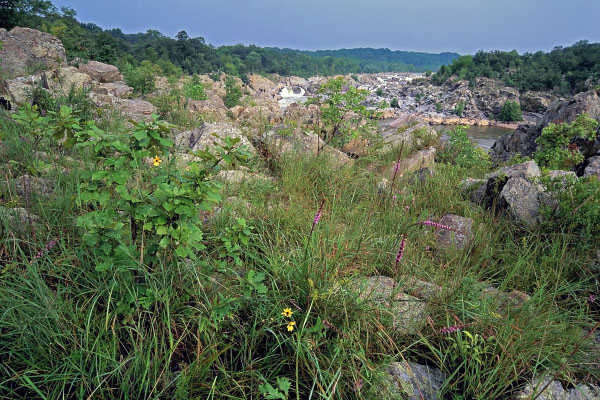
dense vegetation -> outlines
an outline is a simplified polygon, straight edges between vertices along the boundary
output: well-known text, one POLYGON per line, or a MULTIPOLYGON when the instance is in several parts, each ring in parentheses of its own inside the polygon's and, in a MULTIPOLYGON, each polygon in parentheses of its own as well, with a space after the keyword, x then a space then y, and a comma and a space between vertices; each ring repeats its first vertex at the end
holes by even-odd
POLYGON ((404 51, 395 51, 385 48, 378 49, 368 48, 357 48, 353 49, 302 51, 302 53, 321 58, 344 58, 358 61, 362 72, 380 72, 384 71, 388 72, 401 71, 416 72, 437 71, 443 64, 449 64, 460 56, 458 53, 454 53, 446 52, 438 54, 404 51))
POLYGON ((0 4, 0 27, 9 28, 19 25, 47 31, 59 37, 66 48, 68 57, 95 60, 117 65, 123 70, 127 65, 138 66, 143 60, 158 65, 166 75, 182 73, 192 74, 219 71, 242 77, 251 72, 271 74, 307 76, 389 71, 416 71, 435 70, 441 65, 450 61, 455 55, 448 53, 437 55, 423 53, 393 52, 386 49, 367 49, 349 50, 327 56, 323 53, 315 54, 287 49, 263 48, 253 45, 238 45, 215 47, 206 43, 202 37, 191 37, 184 31, 179 32, 175 38, 168 37, 155 30, 149 30, 145 33, 125 34, 119 29, 104 30, 95 24, 77 22, 75 10, 67 8, 57 9, 50 1, 38 0, 2 0, 0 4))
MULTIPOLYGON (((548 224, 532 230, 520 228, 503 216, 470 203, 461 193, 461 181, 468 176, 482 176, 490 171, 489 157, 471 144, 462 128, 453 132, 433 176, 422 180, 390 173, 390 167, 417 149, 401 147, 370 153, 341 168, 324 153, 311 156, 302 152, 280 158, 253 156, 235 140, 227 139, 185 161, 173 144, 177 130, 157 118, 128 126, 117 114, 96 115, 86 96, 46 97, 46 115, 25 106, 16 115, 0 114, 0 162, 6 183, 0 191, 0 398, 205 399, 234 398, 299 399, 389 399, 401 396, 386 377, 385 367, 392 361, 411 360, 440 368, 447 376, 441 392, 448 398, 507 399, 534 377, 549 372, 566 382, 597 382, 600 377, 590 329, 597 325, 598 309, 593 296, 599 289, 592 259, 600 233, 595 222, 600 216, 600 203, 594 197, 600 183, 592 178, 558 186, 559 208, 546 211, 548 224), (371 302, 356 294, 357 282, 373 274, 393 277, 399 291, 415 291, 415 278, 442 286, 436 295, 400 307, 427 306, 429 318, 416 330, 409 330, 387 302, 371 302), (448 212, 473 218, 474 240, 465 250, 439 248, 435 232, 421 225, 424 220, 437 220, 448 212), (224 184, 215 175, 240 163, 277 179, 224 184), (522 307, 482 294, 488 286, 527 292, 531 297, 522 307), (55 193, 33 189, 23 192, 13 180, 25 174, 46 181, 55 193), (379 188, 382 176, 390 179, 386 191, 379 188)), ((319 102, 321 122, 314 127, 330 143, 340 145, 362 132, 363 123, 344 122, 345 107, 360 112, 361 91, 342 92, 343 82, 335 79, 322 89, 329 99, 319 102)), ((175 100, 165 105, 171 114, 185 111, 175 100)), ((288 136, 299 121, 286 121, 288 136)), ((189 92, 201 96, 192 78, 189 92)))
POLYGON ((516 51, 507 52, 503 51, 494 51, 490 52, 480 51, 473 56, 463 56, 453 61, 450 65, 442 66, 432 79, 436 83, 441 84, 452 76, 472 81, 478 77, 496 78, 503 80, 506 84, 517 88, 522 92, 530 90, 551 90, 562 95, 572 94, 586 90, 591 85, 597 85, 600 81, 600 43, 589 43, 585 41, 580 41, 571 46, 565 47, 557 47, 547 53, 541 51, 519 55, 516 51))

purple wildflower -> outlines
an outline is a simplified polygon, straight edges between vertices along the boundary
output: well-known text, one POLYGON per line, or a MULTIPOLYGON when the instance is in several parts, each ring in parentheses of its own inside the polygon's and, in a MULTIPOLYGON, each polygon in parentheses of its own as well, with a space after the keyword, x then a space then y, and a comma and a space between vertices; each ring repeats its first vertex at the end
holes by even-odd
POLYGON ((312 226, 313 229, 319 221, 321 217, 322 213, 323 205, 324 207, 325 200, 323 200, 314 218, 312 226))
POLYGON ((396 268, 402 259, 404 254, 405 245, 406 241, 406 236, 404 235, 403 234, 402 239, 399 248, 399 249, 396 256, 395 264, 396 268))
MULTIPOLYGON (((54 247, 55 247, 58 242, 58 239, 52 239, 44 248, 44 249, 37 252, 34 258, 36 260, 41 258, 50 251, 54 247)), ((31 263, 32 265, 34 260, 32 260, 31 263)))
POLYGON ((591 294, 588 298, 588 303, 591 304, 595 303, 597 299, 597 296, 593 294, 591 294))
POLYGON ((437 229, 439 229, 451 231, 457 231, 453 228, 449 227, 449 226, 434 222, 430 220, 426 220, 421 222, 422 225, 431 226, 437 229))

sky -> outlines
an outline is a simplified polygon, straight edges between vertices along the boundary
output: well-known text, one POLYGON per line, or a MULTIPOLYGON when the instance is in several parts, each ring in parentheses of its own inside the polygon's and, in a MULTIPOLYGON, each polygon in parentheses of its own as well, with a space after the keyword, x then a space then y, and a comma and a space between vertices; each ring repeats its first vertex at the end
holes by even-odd
POLYGON ((395 50, 434 52, 449 51, 472 55, 478 50, 517 50, 521 52, 542 50, 547 51, 556 46, 567 46, 583 39, 600 43, 600 0, 52 0, 56 6, 68 6, 76 10, 80 21, 94 23, 104 28, 119 28, 126 33, 144 32, 151 28, 173 37, 183 29, 192 37, 203 36, 208 44, 219 45, 241 43, 312 50, 362 47, 389 48, 395 50))

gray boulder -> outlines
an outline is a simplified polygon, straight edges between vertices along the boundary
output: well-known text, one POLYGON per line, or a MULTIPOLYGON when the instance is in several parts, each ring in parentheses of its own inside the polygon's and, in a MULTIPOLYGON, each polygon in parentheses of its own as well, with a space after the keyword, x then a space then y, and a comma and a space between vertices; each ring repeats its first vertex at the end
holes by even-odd
POLYGON ((393 328, 400 333, 405 334, 415 334, 424 326, 427 313, 427 308, 425 302, 415 297, 409 295, 398 289, 396 282, 392 278, 381 276, 375 276, 367 278, 358 278, 351 286, 351 292, 355 295, 362 301, 380 311, 385 310, 387 315, 391 318, 393 328))
POLYGON ((508 180, 501 191, 499 200, 498 207, 502 209, 506 209, 511 216, 518 222, 528 227, 535 227, 540 221, 540 189, 523 178, 517 177, 508 180))
POLYGON ((469 245, 473 238, 473 234, 472 230, 473 220, 469 218, 451 214, 447 214, 440 220, 440 224, 447 226, 453 229, 452 231, 448 230, 440 229, 436 231, 437 240, 439 247, 445 250, 456 249, 464 249, 469 245))
POLYGON ((588 159, 588 164, 584 172, 584 176, 596 176, 599 180, 600 178, 600 156, 596 156, 588 159))
POLYGON ((240 139, 239 146, 245 146, 251 152, 255 154, 256 150, 249 140, 245 137, 240 129, 231 123, 204 123, 201 127, 179 133, 175 138, 175 144, 180 150, 185 151, 210 150, 215 144, 222 145, 223 141, 214 135, 224 138, 229 137, 240 139))
POLYGON ((38 196, 51 196, 54 192, 54 186, 49 180, 37 177, 26 175, 20 177, 13 180, 15 188, 16 194, 21 197, 38 196))
POLYGON ((535 398, 539 400, 596 400, 600 399, 600 387, 593 385, 577 385, 576 387, 566 390, 558 380, 550 381, 552 377, 546 376, 540 380, 536 380, 528 384, 522 391, 518 393, 515 399, 518 400, 529 400, 535 398), (540 391, 545 388, 543 392, 540 391))
POLYGON ((437 400, 442 398, 438 392, 447 378, 446 375, 436 368, 411 362, 402 361, 404 362, 393 362, 387 369, 393 383, 400 392, 409 400, 437 400))

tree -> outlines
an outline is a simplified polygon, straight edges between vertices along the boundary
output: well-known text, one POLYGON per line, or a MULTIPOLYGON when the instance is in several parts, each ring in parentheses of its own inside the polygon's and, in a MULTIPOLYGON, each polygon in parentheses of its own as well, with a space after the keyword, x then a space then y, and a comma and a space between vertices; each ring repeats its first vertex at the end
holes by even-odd
POLYGON ((226 93, 223 99, 225 106, 229 108, 232 108, 239 104, 239 101, 242 96, 241 88, 236 83, 233 77, 227 76, 225 83, 225 87, 226 93))
POLYGON ((513 100, 506 100, 504 104, 500 113, 499 118, 502 121, 519 121, 523 119, 521 110, 520 105, 517 101, 513 100))
POLYGON ((371 120, 373 113, 362 104, 368 96, 368 91, 351 86, 342 76, 330 80, 321 86, 316 96, 310 99, 306 104, 317 104, 319 108, 319 117, 315 126, 315 130, 321 137, 326 144, 341 146, 357 137, 366 137, 373 133, 375 127, 371 120))

